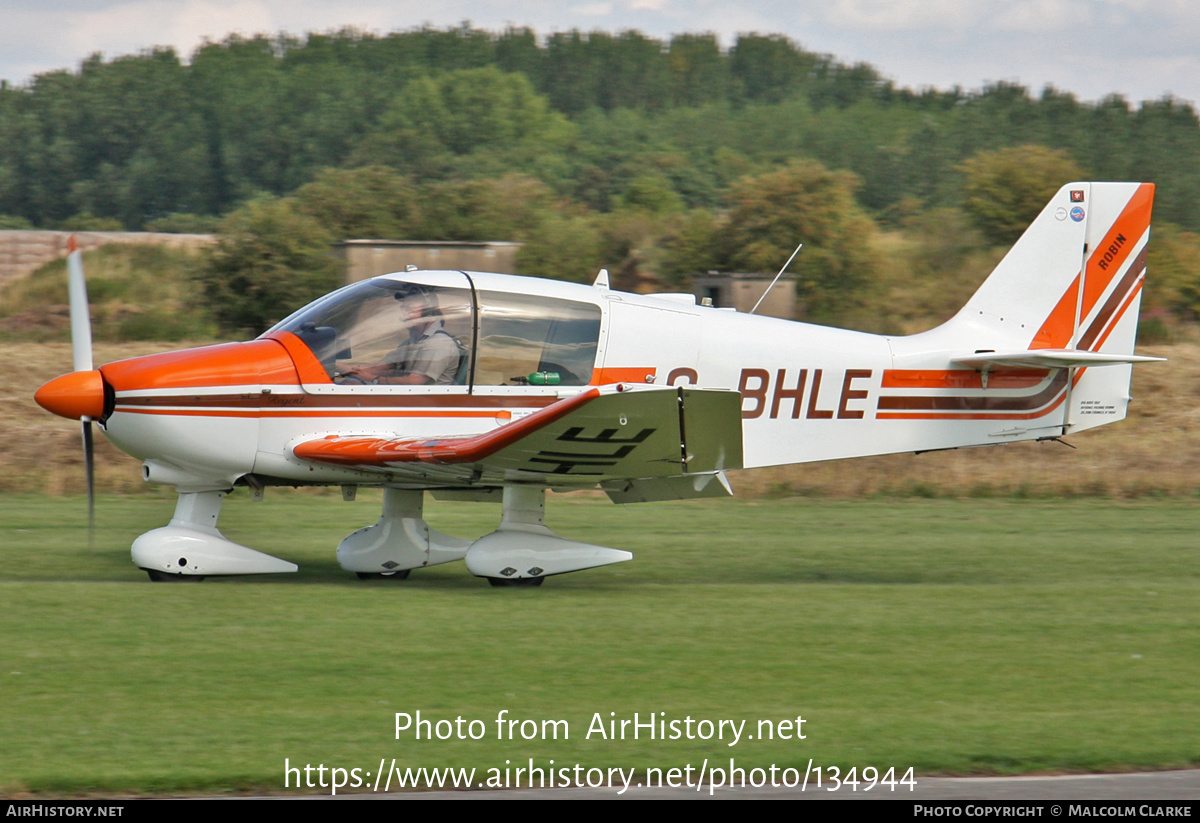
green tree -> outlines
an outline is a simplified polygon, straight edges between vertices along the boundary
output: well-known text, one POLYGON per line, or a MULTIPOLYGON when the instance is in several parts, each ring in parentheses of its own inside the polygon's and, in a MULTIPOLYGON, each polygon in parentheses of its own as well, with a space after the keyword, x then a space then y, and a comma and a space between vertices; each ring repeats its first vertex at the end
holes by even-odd
POLYGON ((226 331, 258 334, 293 311, 338 286, 342 279, 342 271, 331 251, 332 237, 312 218, 296 211, 288 202, 270 197, 262 197, 246 204, 229 215, 220 226, 217 243, 200 275, 205 297, 218 321, 226 331))
POLYGON ((1131 156, 1131 179, 1156 181, 1160 183, 1156 193, 1154 212, 1158 219, 1166 219, 1195 230, 1200 227, 1196 205, 1200 198, 1200 175, 1191 170, 1200 169, 1200 122, 1194 109, 1188 103, 1169 97, 1144 103, 1134 120, 1134 140, 1124 148, 1131 156))
POLYGON ((708 272, 718 267, 718 224, 712 213, 701 208, 674 216, 670 221, 660 241, 663 252, 659 275, 673 283, 683 283, 691 276, 708 272))
POLYGON ((621 200, 624 209, 639 210, 655 215, 683 211, 683 202, 668 180, 660 175, 649 174, 638 176, 631 180, 621 200))
POLYGON ((1178 319, 1193 322, 1200 317, 1200 236, 1191 232, 1181 231, 1178 226, 1162 221, 1155 223, 1148 254, 1148 273, 1145 290, 1145 308, 1147 314, 1153 314, 1156 310, 1169 312, 1178 319))
POLYGON ((536 33, 531 29, 525 27, 519 28, 509 27, 495 40, 495 62, 498 68, 507 73, 519 73, 525 75, 536 88, 542 88, 544 50, 540 48, 536 33))
POLYGON ((778 101, 786 97, 800 87, 817 66, 814 56, 803 52, 784 35, 772 35, 744 34, 739 36, 730 53, 730 70, 734 85, 734 93, 744 99, 778 101))
POLYGON ((799 242, 806 245, 791 269, 797 276, 797 295, 804 304, 806 317, 819 322, 835 322, 862 300, 878 269, 873 248, 875 226, 854 200, 857 178, 849 172, 829 170, 816 161, 795 161, 778 170, 738 181, 730 192, 728 223, 721 232, 723 267, 736 271, 772 273, 779 270, 799 242))
POLYGON ((429 183, 422 188, 420 220, 414 229, 416 235, 426 239, 476 241, 493 240, 510 240, 523 242, 540 230, 540 226, 558 206, 554 193, 539 180, 516 174, 495 178, 478 180, 429 183))
POLYGON ((998 245, 1009 245, 1016 241, 1060 186, 1085 176, 1082 171, 1067 152, 1034 145, 1016 147, 977 153, 958 167, 965 177, 963 206, 980 230, 989 241, 998 245))
POLYGON ((414 237, 414 225, 418 219, 419 192, 413 182, 390 168, 382 166, 371 166, 353 169, 326 169, 319 173, 314 181, 298 189, 294 196, 294 206, 297 211, 315 220, 336 240, 356 238, 389 239, 406 239, 414 237))
POLYGON ((22 214, 40 225, 49 225, 84 211, 134 227, 192 202, 204 188, 206 158, 197 118, 187 110, 186 69, 171 49, 156 49, 106 62, 97 54, 84 61, 78 73, 54 72, 39 76, 26 88, 0 90, 0 211, 22 214))
POLYGON ((524 75, 505 74, 492 66, 424 77, 409 83, 383 116, 378 126, 355 151, 354 161, 365 165, 382 163, 428 176, 442 173, 460 157, 484 151, 526 158, 536 157, 540 153, 561 152, 574 133, 574 128, 561 114, 551 111, 545 98, 538 95, 524 75))
POLYGON ((591 282, 606 262, 601 253, 602 240, 599 232, 587 216, 551 213, 535 232, 530 235, 518 253, 518 269, 525 275, 580 282, 591 282))
POLYGON ((201 136, 201 123, 187 101, 186 69, 172 49, 159 48, 136 56, 120 57, 106 64, 95 57, 86 62, 79 75, 77 115, 82 120, 74 138, 80 150, 76 157, 81 165, 71 196, 74 209, 117 219, 130 228, 140 227, 145 221, 184 209, 198 200, 205 188, 206 154, 201 136))
POLYGON ((203 125, 202 132, 213 181, 203 209, 213 213, 223 213, 239 201, 257 192, 284 193, 289 154, 286 150, 281 108, 284 96, 275 45, 264 35, 249 39, 234 35, 219 43, 206 43, 193 54, 189 75, 190 92, 203 125))
POLYGON ((715 35, 707 32, 706 34, 680 34, 672 37, 667 58, 670 78, 670 91, 671 103, 675 106, 699 106, 716 99, 723 100, 727 98, 729 87, 729 75, 728 66, 715 35))
POLYGON ((587 36, 576 30, 569 32, 556 32, 548 36, 545 47, 543 91, 554 109, 572 116, 580 114, 600 104, 597 91, 601 81, 601 73, 598 66, 594 64, 587 36))

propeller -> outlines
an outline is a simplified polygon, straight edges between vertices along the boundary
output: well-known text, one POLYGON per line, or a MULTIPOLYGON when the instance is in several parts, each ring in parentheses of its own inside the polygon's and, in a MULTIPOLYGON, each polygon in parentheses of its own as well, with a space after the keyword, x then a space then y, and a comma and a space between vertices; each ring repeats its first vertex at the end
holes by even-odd
POLYGON ((94 531, 94 444, 92 421, 104 418, 106 407, 106 391, 102 374, 93 366, 92 341, 88 301, 80 250, 74 234, 68 239, 68 285, 74 371, 59 377, 43 386, 35 395, 35 400, 44 408, 58 415, 81 421, 88 499, 89 544, 94 531))
MULTIPOLYGON (((89 372, 93 370, 92 340, 89 304, 82 262, 82 252, 78 247, 76 235, 72 234, 68 240, 68 256, 67 260, 69 308, 73 354, 73 367, 76 372, 89 372)), ((91 416, 83 415, 81 421, 87 488, 89 545, 92 541, 95 523, 94 508, 94 443, 91 416)))

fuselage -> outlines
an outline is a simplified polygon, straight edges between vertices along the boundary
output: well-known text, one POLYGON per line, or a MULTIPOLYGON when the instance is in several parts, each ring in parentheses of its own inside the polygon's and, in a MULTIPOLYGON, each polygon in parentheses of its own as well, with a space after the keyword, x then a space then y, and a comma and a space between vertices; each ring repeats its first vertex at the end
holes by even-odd
MULTIPOLYGON (((346 288, 297 313, 258 340, 149 356, 108 364, 99 370, 114 394, 112 408, 104 422, 106 434, 117 446, 146 462, 146 479, 186 487, 227 486, 250 474, 268 483, 378 483, 380 475, 299 460, 290 451, 296 443, 336 434, 393 437, 463 436, 486 432, 590 386, 621 382, 737 390, 741 393, 745 466, 750 467, 992 442, 1045 422, 1049 433, 1062 422, 1053 412, 1064 394, 1049 372, 1028 371, 998 378, 984 391, 974 370, 948 370, 946 352, 905 352, 905 340, 786 321, 697 305, 691 295, 643 296, 580 285, 505 275, 452 272, 422 272, 384 276, 379 285, 393 287, 414 282, 442 297, 450 330, 457 332, 468 363, 461 384, 424 386, 368 385, 338 380, 336 362, 377 355, 405 333, 378 311, 363 321, 370 302, 346 288), (559 375, 538 386, 533 378, 542 372, 559 375), (895 369, 896 349, 904 353, 904 369, 895 369), (922 400, 933 395, 951 399, 935 403, 922 400), (456 301, 463 303, 459 315, 449 310, 456 301), (951 425, 928 426, 932 418, 951 425)), ((436 471, 424 479, 437 486, 436 471)))

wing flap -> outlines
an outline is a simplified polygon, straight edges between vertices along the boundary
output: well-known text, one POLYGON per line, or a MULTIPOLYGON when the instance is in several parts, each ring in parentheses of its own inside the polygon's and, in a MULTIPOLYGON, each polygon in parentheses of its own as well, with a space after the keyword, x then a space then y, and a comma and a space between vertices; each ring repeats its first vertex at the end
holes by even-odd
POLYGON ((728 497, 733 496, 733 490, 724 472, 714 472, 662 478, 643 478, 608 481, 601 484, 611 501, 617 504, 703 498, 728 497))

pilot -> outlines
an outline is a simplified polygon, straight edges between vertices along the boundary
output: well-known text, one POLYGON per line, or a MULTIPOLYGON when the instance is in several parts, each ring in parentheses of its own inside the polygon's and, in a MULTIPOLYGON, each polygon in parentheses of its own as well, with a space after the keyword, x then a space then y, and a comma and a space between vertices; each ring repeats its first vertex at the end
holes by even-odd
POLYGON ((397 298, 401 300, 401 313, 409 337, 377 364, 350 368, 341 372, 341 377, 352 377, 367 383, 409 385, 455 385, 462 354, 456 341, 446 330, 434 296, 428 293, 417 293, 402 297, 398 293, 397 298))

